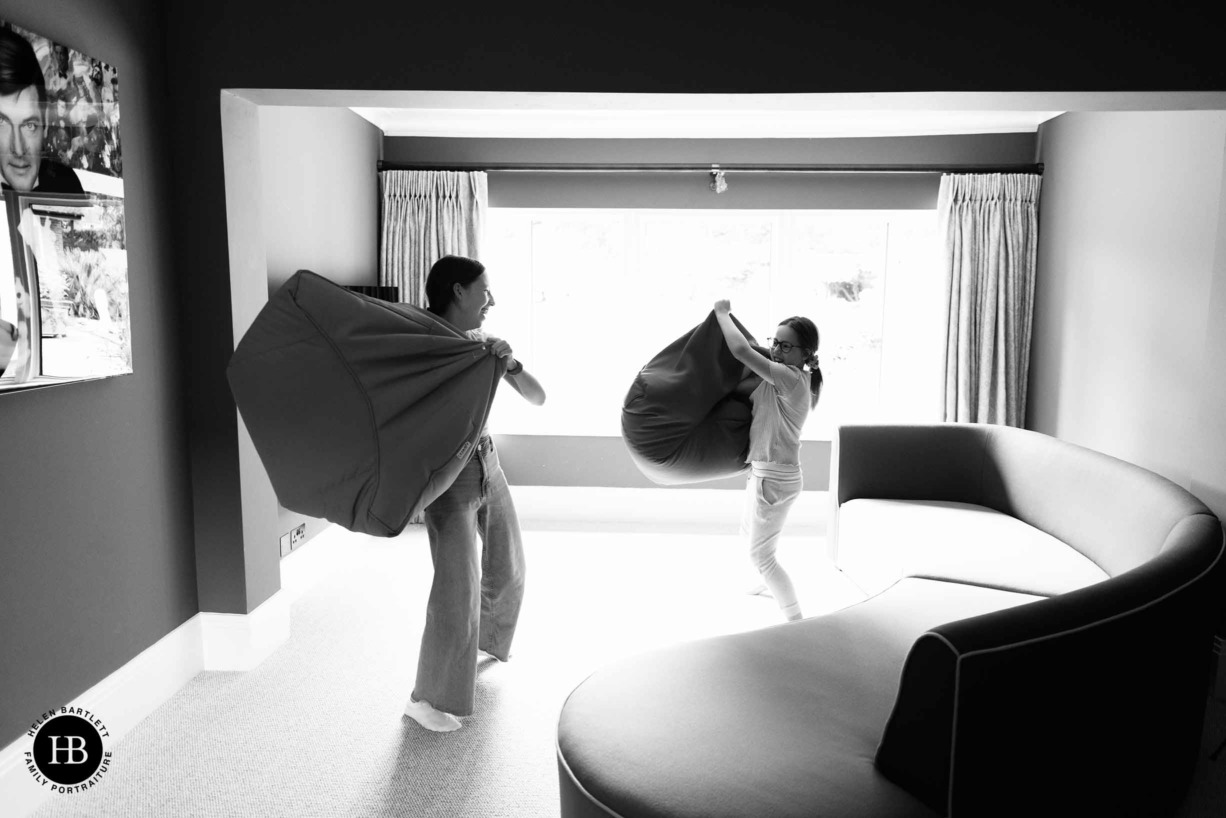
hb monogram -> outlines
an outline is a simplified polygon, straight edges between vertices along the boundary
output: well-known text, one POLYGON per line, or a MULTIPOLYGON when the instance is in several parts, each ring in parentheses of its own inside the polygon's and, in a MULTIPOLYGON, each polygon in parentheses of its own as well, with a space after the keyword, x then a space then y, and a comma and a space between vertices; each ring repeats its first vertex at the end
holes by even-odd
POLYGON ((73 764, 83 764, 88 761, 89 755, 86 749, 86 739, 82 736, 48 736, 51 743, 51 756, 50 764, 58 764, 62 763, 73 764), (59 760, 61 751, 69 756, 67 761, 63 762, 59 760), (58 741, 62 738, 66 740, 67 746, 61 747, 58 741), (80 758, 75 758, 79 752, 80 758))

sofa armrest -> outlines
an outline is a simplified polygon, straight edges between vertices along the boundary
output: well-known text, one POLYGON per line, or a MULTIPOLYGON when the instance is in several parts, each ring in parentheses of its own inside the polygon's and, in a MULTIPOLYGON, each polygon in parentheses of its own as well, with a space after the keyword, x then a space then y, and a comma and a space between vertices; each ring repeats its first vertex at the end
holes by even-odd
POLYGON ((1079 591, 939 626, 917 639, 904 665, 899 691, 875 758, 880 771, 932 808, 947 815, 1162 815, 1181 799, 1193 770, 1209 682, 1210 648, 1224 577, 1220 545, 1207 549, 1197 537, 1207 520, 1190 517, 1179 537, 1184 542, 1136 570, 1079 591))

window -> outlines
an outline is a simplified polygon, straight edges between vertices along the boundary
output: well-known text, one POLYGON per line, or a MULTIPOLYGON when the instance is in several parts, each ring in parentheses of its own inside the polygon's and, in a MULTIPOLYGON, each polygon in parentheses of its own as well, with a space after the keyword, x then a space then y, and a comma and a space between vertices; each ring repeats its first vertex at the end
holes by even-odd
POLYGON ((549 393, 545 407, 532 407, 501 389, 491 416, 491 428, 498 433, 603 436, 620 436, 621 403, 639 368, 663 347, 705 319, 717 298, 730 298, 734 314, 760 343, 772 335, 779 321, 794 314, 812 317, 821 332, 820 360, 826 385, 819 405, 805 426, 804 439, 828 439, 837 423, 880 420, 929 421, 938 419, 942 287, 935 261, 935 211, 828 210, 814 211, 490 208, 483 253, 496 302, 485 327, 491 334, 507 339, 549 393))

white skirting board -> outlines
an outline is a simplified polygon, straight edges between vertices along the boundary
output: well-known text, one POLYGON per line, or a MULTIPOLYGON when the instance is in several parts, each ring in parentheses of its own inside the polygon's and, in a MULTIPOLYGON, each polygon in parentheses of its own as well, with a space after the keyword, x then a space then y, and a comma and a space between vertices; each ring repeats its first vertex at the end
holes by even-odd
MULTIPOLYGON (((110 751, 123 736, 202 671, 240 671, 255 668, 289 637, 290 629, 290 595, 279 591, 248 615, 199 613, 65 706, 84 709, 98 716, 110 734, 104 741, 104 748, 110 751)), ((0 802, 8 816, 27 816, 54 794, 48 787, 39 784, 27 768, 26 753, 33 745, 33 736, 27 733, 0 751, 0 802)), ((41 714, 30 714, 32 725, 41 714)))
POLYGON ((204 613, 198 614, 202 629, 202 669, 212 671, 238 671, 249 670, 257 666, 289 638, 290 630, 290 601, 288 595, 279 592, 246 615, 204 613))

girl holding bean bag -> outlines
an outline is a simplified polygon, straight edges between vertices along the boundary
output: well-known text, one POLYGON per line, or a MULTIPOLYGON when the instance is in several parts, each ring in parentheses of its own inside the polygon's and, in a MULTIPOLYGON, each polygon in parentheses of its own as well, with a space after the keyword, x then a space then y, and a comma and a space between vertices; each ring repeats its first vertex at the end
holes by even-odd
MULTIPOLYGON (((751 466, 746 524, 752 560, 766 586, 788 621, 803 618, 792 580, 776 558, 777 545, 790 507, 800 495, 803 482, 799 458, 801 429, 811 409, 816 406, 823 381, 817 357, 819 333, 812 320, 798 316, 788 318, 779 324, 771 341, 769 359, 753 348, 731 316, 729 301, 722 300, 715 303, 714 313, 730 353, 758 378, 750 395, 753 409, 746 460, 751 466)), ((749 377, 746 388, 755 381, 749 377)))
MULTIPOLYGON (((737 387, 747 375, 746 367, 727 347, 713 311, 706 320, 663 349, 639 371, 623 403, 622 434, 633 461, 648 478, 661 485, 685 484, 731 476, 745 472, 752 410, 745 396, 737 394, 737 387)), ((735 318, 729 317, 751 343, 752 339, 735 318)))

